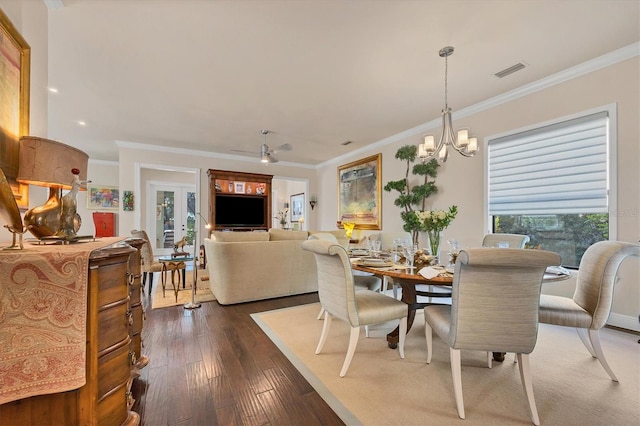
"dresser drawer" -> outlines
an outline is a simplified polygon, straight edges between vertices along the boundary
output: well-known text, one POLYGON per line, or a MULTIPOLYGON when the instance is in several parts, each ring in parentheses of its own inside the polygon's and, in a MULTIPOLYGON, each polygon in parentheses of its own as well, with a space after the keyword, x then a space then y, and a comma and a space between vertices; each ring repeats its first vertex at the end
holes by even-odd
POLYGON ((97 343, 99 356, 104 351, 124 340, 129 336, 129 322, 130 314, 128 310, 128 299, 124 299, 100 309, 98 313, 98 336, 97 343))
POLYGON ((117 264, 103 265, 97 271, 99 283, 98 306, 108 305, 117 301, 128 298, 129 292, 129 286, 124 284, 126 280, 127 263, 115 263, 117 264))
MULTIPOLYGON (((130 376, 131 370, 131 365, 129 356, 130 348, 130 340, 128 337, 122 344, 98 358, 98 401, 100 401, 111 393, 120 386, 125 386, 130 376)), ((123 398, 123 407, 126 407, 126 400, 123 398)))

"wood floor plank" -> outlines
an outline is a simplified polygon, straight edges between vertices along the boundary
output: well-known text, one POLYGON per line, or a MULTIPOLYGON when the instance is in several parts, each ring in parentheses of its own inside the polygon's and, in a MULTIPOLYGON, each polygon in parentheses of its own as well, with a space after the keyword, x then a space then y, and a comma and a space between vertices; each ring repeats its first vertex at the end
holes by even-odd
MULTIPOLYGON (((200 309, 186 310, 182 305, 159 309, 147 309, 143 332, 143 354, 151 359, 132 386, 135 403, 133 409, 141 415, 141 425, 151 426, 162 425, 176 426, 189 425, 259 425, 263 426, 314 425, 340 425, 344 424, 249 316, 253 313, 317 302, 317 293, 225 306, 212 302, 202 303, 200 309)), ((145 296, 145 306, 149 305, 149 298, 145 296)))

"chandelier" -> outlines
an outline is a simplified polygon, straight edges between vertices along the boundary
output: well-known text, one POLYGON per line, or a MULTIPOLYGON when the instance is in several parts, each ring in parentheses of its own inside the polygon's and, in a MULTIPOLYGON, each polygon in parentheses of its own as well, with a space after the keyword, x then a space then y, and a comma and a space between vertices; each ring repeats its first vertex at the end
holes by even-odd
POLYGON ((439 52, 439 56, 445 58, 445 106, 442 110, 442 130, 437 145, 433 135, 426 135, 423 143, 418 146, 418 156, 424 161, 433 158, 437 155, 442 162, 446 162, 448 157, 449 147, 451 147, 464 156, 469 157, 475 155, 478 150, 477 137, 469 137, 469 133, 468 129, 462 129, 457 132, 457 138, 453 128, 451 110, 448 105, 447 92, 448 57, 453 54, 454 48, 450 46, 442 48, 439 52))

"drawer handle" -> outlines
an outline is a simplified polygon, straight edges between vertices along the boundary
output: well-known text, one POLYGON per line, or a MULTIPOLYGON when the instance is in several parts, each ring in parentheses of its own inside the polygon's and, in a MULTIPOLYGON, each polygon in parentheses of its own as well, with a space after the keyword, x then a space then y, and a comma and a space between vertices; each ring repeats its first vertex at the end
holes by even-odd
POLYGON ((127 279, 129 286, 131 286, 133 285, 135 281, 135 277, 134 275, 127 272, 127 279))
POLYGON ((134 321, 133 315, 131 311, 127 311, 126 314, 126 319, 129 325, 133 327, 134 321))
POLYGON ((134 401, 133 396, 131 391, 127 391, 126 394, 126 401, 127 407, 128 409, 132 407, 134 403, 134 401))
POLYGON ((129 355, 130 355, 130 359, 131 365, 135 365, 137 360, 134 352, 130 352, 129 355))

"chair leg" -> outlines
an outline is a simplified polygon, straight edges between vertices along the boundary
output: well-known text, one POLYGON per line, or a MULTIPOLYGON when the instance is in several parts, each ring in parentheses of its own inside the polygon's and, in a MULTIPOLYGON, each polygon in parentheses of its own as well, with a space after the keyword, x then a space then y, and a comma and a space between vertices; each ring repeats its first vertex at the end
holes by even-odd
POLYGON ((491 369, 492 367, 493 353, 491 352, 487 352, 487 360, 488 368, 491 369))
POLYGON ((427 347, 427 364, 430 364, 431 360, 432 352, 432 329, 430 325, 425 320, 425 335, 427 347))
POLYGON ((149 284, 148 291, 148 295, 151 296, 152 292, 153 285, 154 273, 152 272, 148 272, 149 278, 149 284))
POLYGON ((610 377, 612 381, 617 382, 619 381, 608 364, 604 355, 600 341, 599 336, 599 330, 590 330, 588 331, 591 344, 595 352, 600 363, 610 377))
POLYGON ((407 316, 400 318, 399 325, 399 354, 401 359, 405 359, 404 351, 404 347, 406 338, 407 330, 407 316))
POLYGON ((450 359, 454 391, 456 403, 458 414, 461 419, 465 419, 464 405, 463 398, 462 390, 461 373, 461 357, 460 350, 450 348, 450 359))
POLYGON ((365 325, 365 337, 368 338, 369 338, 369 325, 365 325))
POLYGON ((393 295, 394 299, 398 300, 398 285, 394 282, 392 285, 393 291, 393 295))
POLYGON ((588 334, 588 333, 587 329, 581 328, 576 328, 576 331, 582 342, 593 358, 597 358, 597 355, 593 348, 591 340, 588 334))
POLYGON ((540 422, 534 397, 530 367, 529 362, 529 354, 522 354, 518 353, 517 356, 522 384, 528 401, 531 419, 534 425, 539 426, 540 422))
POLYGON ((315 354, 319 354, 321 351, 326 341, 329 331, 331 325, 332 317, 326 310, 324 313, 324 320, 322 332, 318 345, 316 349, 315 354))
POLYGON ((349 340, 349 345, 343 366, 340 373, 340 377, 344 377, 349 367, 355 352, 356 347, 358 342, 360 327, 351 327, 350 339, 349 340))
POLYGON ((323 307, 321 307, 320 311, 317 317, 318 320, 321 320, 325 311, 323 307))

